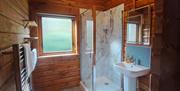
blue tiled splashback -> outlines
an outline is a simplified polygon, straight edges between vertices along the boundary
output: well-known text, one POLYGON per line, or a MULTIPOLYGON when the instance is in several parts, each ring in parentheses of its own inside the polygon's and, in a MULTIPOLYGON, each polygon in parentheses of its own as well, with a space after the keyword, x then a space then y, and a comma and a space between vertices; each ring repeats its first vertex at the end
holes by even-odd
POLYGON ((151 48, 146 46, 140 46, 128 45, 126 51, 127 55, 130 56, 131 56, 135 59, 136 59, 137 62, 139 59, 139 64, 147 67, 150 67, 151 59, 151 48))

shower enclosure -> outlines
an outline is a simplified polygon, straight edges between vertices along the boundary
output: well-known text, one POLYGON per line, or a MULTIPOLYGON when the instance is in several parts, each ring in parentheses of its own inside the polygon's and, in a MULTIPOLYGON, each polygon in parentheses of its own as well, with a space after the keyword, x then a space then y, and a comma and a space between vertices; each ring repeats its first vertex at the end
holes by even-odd
POLYGON ((87 90, 88 91, 122 91, 122 85, 121 80, 122 82, 122 77, 120 71, 120 70, 115 67, 115 64, 121 62, 121 58, 122 38, 122 12, 124 7, 125 6, 121 5, 119 6, 107 11, 96 11, 96 41, 92 41, 95 35, 93 35, 93 27, 92 10, 82 9, 80 10, 81 16, 81 83, 87 90), (96 42, 96 61, 95 59, 96 64, 94 66, 93 61, 93 43, 96 42))

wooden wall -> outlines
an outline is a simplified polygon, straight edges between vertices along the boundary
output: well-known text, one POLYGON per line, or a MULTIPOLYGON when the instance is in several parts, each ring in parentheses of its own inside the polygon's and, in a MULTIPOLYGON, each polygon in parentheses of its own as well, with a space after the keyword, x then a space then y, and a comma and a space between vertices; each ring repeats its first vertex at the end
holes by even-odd
POLYGON ((11 54, 7 54, 9 55, 0 55, 0 73, 1 71, 0 78, 0 91, 16 91, 16 87, 14 75, 12 74, 14 74, 13 67, 13 55, 11 54))
POLYGON ((59 58, 61 57, 51 58, 45 58, 39 59, 37 67, 34 73, 33 72, 33 77, 34 91, 60 91, 61 89, 70 87, 79 86, 80 80, 80 63, 79 58, 78 56, 74 56, 70 58, 69 57, 65 57, 59 58))
POLYGON ((156 11, 156 29, 153 41, 153 45, 152 68, 152 91, 179 91, 180 89, 180 72, 179 67, 180 63, 179 59, 180 55, 180 30, 179 32, 180 26, 180 1, 178 0, 157 0, 155 1, 156 11))
POLYGON ((100 10, 104 10, 105 6, 104 8, 104 3, 109 0, 62 0, 64 1, 58 0, 32 0, 30 1, 31 5, 35 5, 36 7, 36 5, 49 4, 55 4, 59 6, 71 7, 80 8, 93 9, 91 8, 96 7, 96 9, 100 10))
POLYGON ((104 6, 104 10, 107 10, 114 7, 126 2, 130 0, 109 0, 105 2, 104 6))
MULTIPOLYGON (((51 56, 47 57, 43 57, 39 58, 37 67, 34 72, 33 75, 33 83, 34 91, 60 91, 61 89, 70 87, 77 86, 80 84, 80 59, 78 54, 72 54, 74 55, 59 56, 53 57, 51 56)), ((36 20, 38 20, 38 13, 61 14, 62 15, 71 15, 76 16, 79 21, 79 9, 75 7, 63 6, 51 3, 47 3, 47 4, 34 5, 34 4, 30 6, 31 19, 36 20)), ((38 29, 32 29, 31 36, 39 36, 39 32, 37 31, 41 31, 39 27, 38 29)), ((32 44, 33 48, 35 48, 39 49, 40 44, 41 46, 41 41, 34 41, 32 44)), ((77 49, 79 54, 79 41, 78 43, 78 47, 77 49)), ((78 41, 80 40, 78 35, 78 41)), ((78 33, 79 35, 79 31, 78 29, 78 33)))
POLYGON ((97 10, 104 11, 119 5, 125 2, 130 1, 128 0, 66 0, 62 1, 56 0, 31 0, 30 3, 31 5, 36 6, 44 4, 57 4, 59 6, 73 7, 77 8, 81 8, 92 9, 94 6, 96 9, 97 10))
POLYGON ((2 53, 2 50, 7 51, 10 53, 4 54, 0 53, 0 91, 16 91, 15 81, 14 74, 14 65, 13 54, 10 52, 8 51, 12 51, 12 48, 8 48, 13 45, 12 44, 16 43, 20 43, 23 42, 23 38, 29 36, 29 31, 28 29, 24 29, 23 24, 23 20, 27 20, 29 19, 28 0, 0 0, 0 50, 2 53), (6 49, 8 50, 3 50, 6 49))

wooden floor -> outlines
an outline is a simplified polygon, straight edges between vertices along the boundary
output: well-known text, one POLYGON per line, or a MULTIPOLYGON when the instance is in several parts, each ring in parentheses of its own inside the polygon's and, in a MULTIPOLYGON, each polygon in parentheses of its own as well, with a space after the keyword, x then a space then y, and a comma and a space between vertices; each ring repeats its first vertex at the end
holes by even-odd
POLYGON ((72 87, 74 88, 70 88, 62 90, 60 91, 82 91, 80 87, 72 87))

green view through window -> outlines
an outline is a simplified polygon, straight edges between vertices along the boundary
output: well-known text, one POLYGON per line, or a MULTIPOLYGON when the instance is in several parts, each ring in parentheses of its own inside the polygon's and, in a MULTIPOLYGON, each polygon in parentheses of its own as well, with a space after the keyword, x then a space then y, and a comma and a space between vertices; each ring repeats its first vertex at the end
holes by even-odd
POLYGON ((42 37, 43 47, 43 51, 44 53, 55 52, 65 52, 72 51, 72 29, 73 23, 71 18, 57 17, 53 18, 55 17, 42 17, 42 37))

